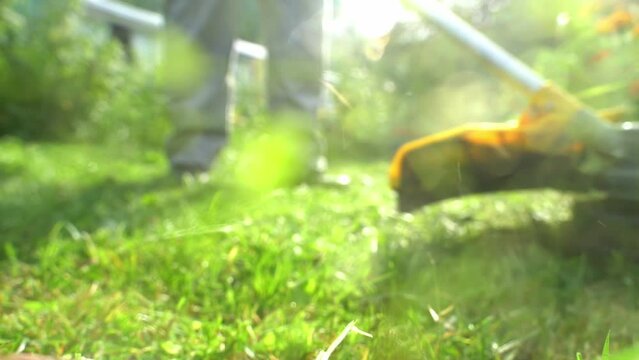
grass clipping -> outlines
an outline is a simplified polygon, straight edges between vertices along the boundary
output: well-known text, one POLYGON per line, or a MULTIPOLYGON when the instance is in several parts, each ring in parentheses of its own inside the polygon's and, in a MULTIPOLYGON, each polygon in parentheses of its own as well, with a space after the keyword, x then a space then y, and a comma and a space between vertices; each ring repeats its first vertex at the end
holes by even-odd
POLYGON ((326 350, 321 350, 316 359, 317 360, 329 360, 333 353, 344 340, 348 334, 352 332, 361 335, 371 338, 374 337, 370 334, 360 329, 355 326, 356 321, 353 321, 348 324, 340 334, 335 339, 326 350))

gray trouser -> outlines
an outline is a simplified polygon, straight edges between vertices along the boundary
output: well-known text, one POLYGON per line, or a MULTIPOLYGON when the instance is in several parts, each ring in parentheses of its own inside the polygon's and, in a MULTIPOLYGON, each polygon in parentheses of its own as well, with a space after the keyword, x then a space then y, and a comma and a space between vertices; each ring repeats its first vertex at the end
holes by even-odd
MULTIPOLYGON (((226 114, 228 91, 225 81, 231 47, 235 36, 235 24, 239 21, 251 21, 251 19, 242 19, 237 7, 238 0, 167 0, 166 15, 169 25, 178 28, 205 53, 211 61, 204 80, 198 85, 171 98, 171 111, 175 132, 169 142, 168 151, 173 165, 206 169, 225 142, 226 134, 226 114)), ((269 51, 267 83, 268 103, 272 111, 296 111, 306 114, 305 120, 312 123, 320 101, 321 85, 320 81, 323 66, 322 47, 322 0, 257 0, 260 1, 264 43, 269 51)))

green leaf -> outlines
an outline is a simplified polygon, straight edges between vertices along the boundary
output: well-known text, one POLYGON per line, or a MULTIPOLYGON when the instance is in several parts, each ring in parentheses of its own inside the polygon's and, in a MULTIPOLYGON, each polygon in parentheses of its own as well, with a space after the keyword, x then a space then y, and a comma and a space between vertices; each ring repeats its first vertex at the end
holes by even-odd
POLYGON ((275 334, 272 332, 270 332, 266 334, 262 340, 263 345, 268 349, 271 350, 275 348, 277 342, 277 338, 275 334))
POLYGON ((611 335, 610 331, 609 331, 605 340, 602 352, 602 360, 609 360, 610 358, 610 348, 609 350, 610 344, 610 335, 611 335))
POLYGON ((178 355, 182 350, 182 346, 178 344, 171 341, 166 341, 161 344, 161 346, 162 350, 168 354, 171 355, 178 355))

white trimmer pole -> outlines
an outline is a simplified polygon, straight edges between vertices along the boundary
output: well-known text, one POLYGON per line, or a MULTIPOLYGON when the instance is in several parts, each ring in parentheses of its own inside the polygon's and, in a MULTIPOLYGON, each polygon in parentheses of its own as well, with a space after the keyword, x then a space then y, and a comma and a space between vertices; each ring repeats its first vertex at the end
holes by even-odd
POLYGON ((447 8, 434 0, 403 0, 403 2, 409 9, 413 9, 436 25, 442 30, 475 52, 482 58, 504 73, 526 90, 530 92, 537 92, 548 82, 528 66, 516 58, 494 42, 477 30, 447 8))
POLYGON ((88 14, 92 16, 103 20, 109 23, 116 24, 132 30, 136 32, 147 33, 156 33, 163 29, 166 21, 162 15, 154 12, 145 10, 116 0, 83 0, 83 4, 88 14))

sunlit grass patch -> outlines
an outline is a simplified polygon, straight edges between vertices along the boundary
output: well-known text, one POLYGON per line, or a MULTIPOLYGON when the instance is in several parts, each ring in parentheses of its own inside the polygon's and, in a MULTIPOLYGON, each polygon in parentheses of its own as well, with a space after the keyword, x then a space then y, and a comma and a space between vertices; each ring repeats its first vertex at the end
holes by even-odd
POLYGON ((353 184, 346 188, 303 186, 260 192, 259 196, 241 196, 216 182, 181 184, 166 177, 166 167, 160 154, 126 154, 87 146, 26 144, 14 140, 0 143, 0 167, 11 171, 0 182, 0 221, 4 236, 0 253, 0 354, 21 350, 52 354, 80 354, 92 358, 316 358, 353 319, 374 338, 347 336, 331 355, 331 359, 371 358, 496 359, 574 359, 578 350, 588 359, 600 355, 603 338, 611 330, 611 354, 632 343, 637 330, 637 267, 620 252, 610 254, 606 262, 594 263, 584 256, 567 256, 547 244, 567 234, 563 226, 571 222, 574 196, 552 192, 510 193, 463 198, 436 204, 411 215, 395 213, 393 194, 386 188, 385 163, 335 165, 333 169, 351 175, 353 184))

